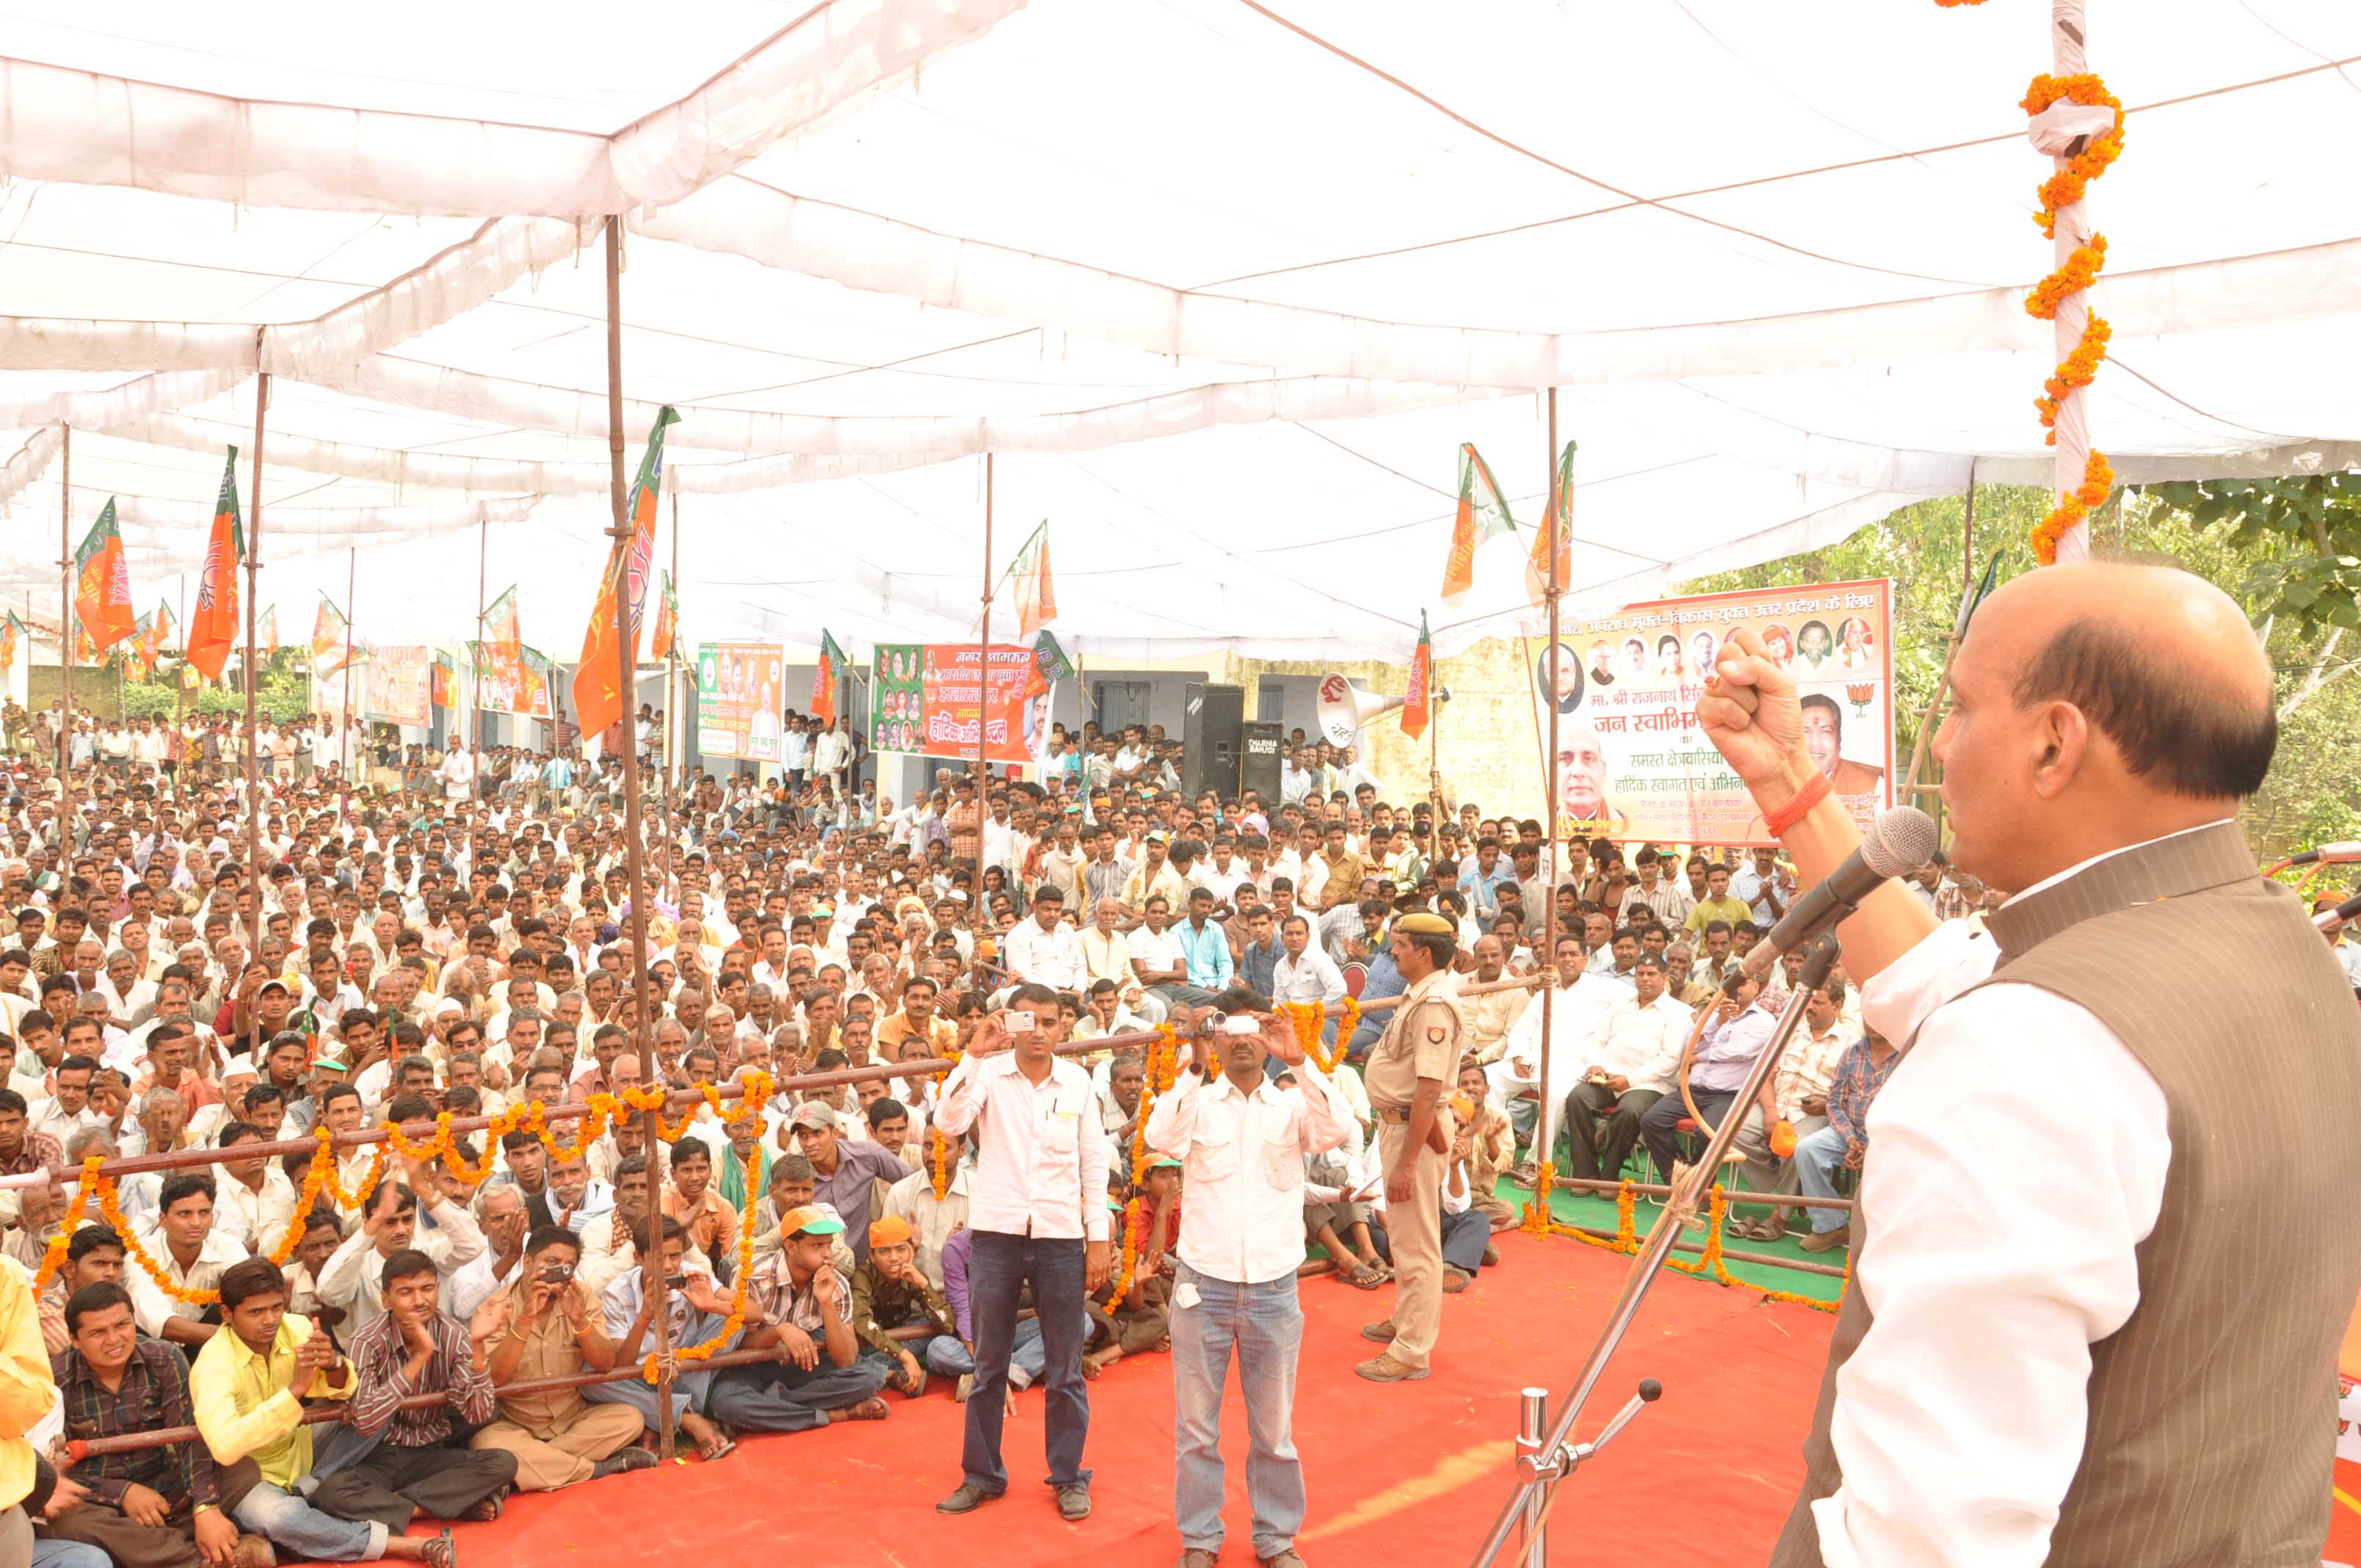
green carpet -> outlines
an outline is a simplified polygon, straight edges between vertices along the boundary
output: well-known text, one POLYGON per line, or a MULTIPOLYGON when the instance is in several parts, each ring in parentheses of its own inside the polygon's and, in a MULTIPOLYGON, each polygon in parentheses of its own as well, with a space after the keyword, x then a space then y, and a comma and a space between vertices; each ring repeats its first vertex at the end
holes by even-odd
MULTIPOLYGON (((1838 1277, 1771 1266, 1730 1260, 1725 1266, 1732 1277, 1746 1283, 1832 1303, 1838 1300, 1844 1282, 1838 1277)), ((1565 1223, 1588 1225, 1613 1234, 1619 1222, 1614 1194, 1575 1192, 1560 1189, 1552 1195, 1552 1215, 1565 1223)), ((1841 1249, 1817 1254, 1806 1253, 1799 1245, 1802 1231, 1793 1231, 1788 1237, 1775 1243, 1729 1236, 1724 1245, 1738 1250, 1843 1267, 1848 1255, 1841 1249)), ((1663 1207, 1643 1196, 1637 1199, 1633 1219, 1635 1235, 1643 1240, 1663 1207)), ((1528 1190, 1503 1178, 1497 1195, 1521 1210, 1529 1198, 1528 1190)), ((1681 1239, 1703 1244, 1705 1231, 1687 1232, 1681 1239)), ((1675 1252, 1675 1258, 1692 1262, 1697 1255, 1675 1252)), ((1750 1208, 1744 1212, 1758 1218, 1763 1211, 1750 1208)), ((1565 1245, 1583 1245, 1567 1238, 1565 1245)))

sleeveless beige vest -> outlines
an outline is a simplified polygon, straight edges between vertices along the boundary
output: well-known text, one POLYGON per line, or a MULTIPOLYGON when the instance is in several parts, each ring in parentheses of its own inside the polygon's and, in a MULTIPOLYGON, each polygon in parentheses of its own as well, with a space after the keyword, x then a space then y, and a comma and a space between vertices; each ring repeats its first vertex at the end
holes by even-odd
MULTIPOLYGON (((2092 1347, 2085 1453, 2060 1506, 2048 1562, 2065 1568, 2313 1568, 2321 1560, 2331 1505, 2337 1347, 2361 1284, 2361 1252, 2344 1233, 2361 1177, 2361 1028, 2351 986, 2289 891, 2262 882, 2238 827, 2226 823, 2130 850, 1991 915, 1988 927, 2004 952, 1995 981, 2038 985, 2088 1009, 2124 1040, 2164 1091, 2172 1148, 2160 1220, 2137 1252, 2140 1303, 2120 1331, 2092 1347)), ((1810 1502, 1833 1494, 1841 1477, 1828 1438, 1838 1373, 1872 1321, 1856 1281, 1840 1314, 1806 1454, 1807 1481, 1771 1559, 1773 1568, 1804 1568, 1822 1563, 1810 1502)))

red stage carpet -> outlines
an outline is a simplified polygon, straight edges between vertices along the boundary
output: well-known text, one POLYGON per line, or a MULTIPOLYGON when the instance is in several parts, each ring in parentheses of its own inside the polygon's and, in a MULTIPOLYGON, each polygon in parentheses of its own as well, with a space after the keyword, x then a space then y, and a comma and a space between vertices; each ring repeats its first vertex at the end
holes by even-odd
MULTIPOLYGON (((939 1517, 931 1507, 958 1483, 961 1411, 940 1381, 915 1404, 891 1395, 891 1420, 744 1441, 733 1456, 512 1499, 499 1524, 456 1527, 464 1568, 538 1568, 623 1562, 704 1563, 765 1560, 782 1548, 819 1553, 833 1565, 907 1568, 1119 1568, 1174 1562, 1180 1547, 1172 1521, 1171 1391, 1168 1361, 1148 1355, 1115 1365, 1092 1387, 1094 1516, 1079 1526, 1061 1522, 1042 1479, 1040 1394, 1020 1395, 1007 1427, 1008 1495, 965 1518, 939 1517)), ((1300 1547, 1310 1563, 1442 1565, 1467 1562, 1509 1488, 1519 1388, 1545 1384, 1561 1399, 1615 1296, 1629 1260, 1569 1241, 1502 1236, 1503 1265, 1447 1303, 1434 1374, 1424 1382, 1380 1387, 1354 1377, 1351 1367, 1372 1349, 1356 1331, 1384 1314, 1391 1288, 1364 1294, 1327 1277, 1303 1281, 1306 1325, 1294 1429, 1312 1502, 1300 1547)), ((1577 1434, 1591 1435, 1645 1375, 1663 1380, 1664 1396, 1568 1488, 1554 1518, 1560 1562, 1607 1562, 1693 1552, 1707 1562, 1748 1563, 1766 1554, 1802 1474, 1800 1455, 1833 1316, 1668 1274, 1653 1290, 1577 1434)), ((1224 1563, 1253 1562, 1243 1478, 1244 1416, 1233 1394, 1223 1432, 1232 1476, 1224 1563)))

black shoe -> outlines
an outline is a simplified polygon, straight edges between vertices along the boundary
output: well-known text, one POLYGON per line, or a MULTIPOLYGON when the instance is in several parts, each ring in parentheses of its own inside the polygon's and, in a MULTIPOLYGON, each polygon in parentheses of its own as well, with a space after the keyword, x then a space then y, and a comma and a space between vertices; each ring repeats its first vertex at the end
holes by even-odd
POLYGON ((1088 1518, 1092 1510, 1090 1495, 1086 1487, 1079 1483, 1059 1487, 1057 1494, 1058 1505, 1061 1517, 1068 1521, 1079 1521, 1088 1518))
POLYGON ((936 1511, 946 1514, 956 1515, 973 1511, 986 1502, 994 1499, 999 1494, 987 1493, 971 1483, 963 1482, 950 1495, 936 1505, 936 1511))
POLYGON ((604 1478, 616 1474, 653 1467, 658 1464, 658 1456, 652 1451, 642 1447, 634 1446, 622 1449, 608 1458, 596 1462, 592 1478, 604 1478))

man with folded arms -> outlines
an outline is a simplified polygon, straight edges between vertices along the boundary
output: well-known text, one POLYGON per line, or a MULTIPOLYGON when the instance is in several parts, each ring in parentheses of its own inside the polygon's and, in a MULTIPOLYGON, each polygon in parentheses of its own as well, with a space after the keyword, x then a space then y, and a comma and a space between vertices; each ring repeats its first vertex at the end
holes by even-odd
POLYGON ((316 1507, 339 1517, 382 1523, 389 1531, 406 1529, 415 1515, 483 1521, 500 1518, 501 1497, 516 1481, 516 1454, 498 1448, 472 1449, 455 1443, 461 1429, 489 1424, 499 1411, 481 1343, 471 1343, 467 1328, 440 1310, 440 1279, 435 1259, 412 1247, 386 1258, 379 1272, 382 1316, 353 1338, 353 1357, 360 1382, 346 1418, 357 1432, 378 1435, 378 1444, 358 1463, 323 1478, 312 1497, 316 1507), (410 1396, 444 1393, 444 1403, 414 1409, 401 1402, 410 1396))
MULTIPOLYGON (((598 1299, 576 1272, 581 1257, 580 1239, 561 1225, 536 1229, 526 1242, 522 1268, 475 1311, 469 1336, 478 1346, 489 1345, 488 1369, 496 1387, 612 1369, 617 1349, 607 1334, 598 1299)), ((639 1411, 627 1405, 588 1403, 577 1387, 532 1393, 501 1393, 499 1420, 475 1432, 469 1441, 474 1449, 502 1449, 515 1455, 519 1490, 551 1490, 657 1464, 654 1453, 633 1445, 642 1428, 639 1411)))

